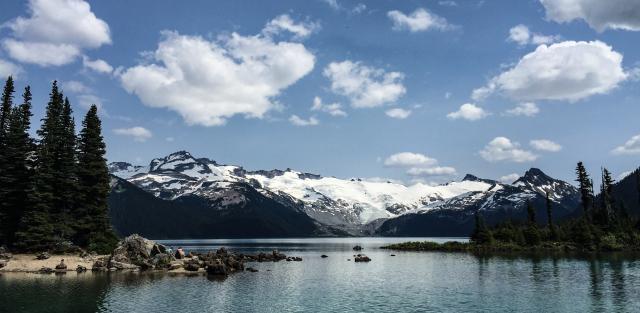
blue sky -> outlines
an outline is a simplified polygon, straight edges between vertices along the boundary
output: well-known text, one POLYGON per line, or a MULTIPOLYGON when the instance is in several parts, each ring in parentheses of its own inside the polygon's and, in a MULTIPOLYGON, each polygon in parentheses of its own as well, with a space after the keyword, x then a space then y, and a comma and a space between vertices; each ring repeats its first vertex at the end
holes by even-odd
POLYGON ((466 173, 497 179, 537 167, 556 177, 572 181, 576 161, 583 160, 596 177, 603 165, 617 175, 640 166, 640 94, 638 86, 640 58, 640 4, 633 0, 599 2, 590 0, 462 1, 187 1, 123 1, 37 0, 2 2, 0 13, 0 75, 15 74, 19 88, 30 83, 34 92, 35 117, 41 119, 51 80, 58 80, 74 106, 77 122, 91 102, 100 104, 109 159, 143 164, 154 158, 182 149, 226 163, 253 169, 289 168, 339 177, 383 177, 405 181, 442 182, 460 178, 466 173))

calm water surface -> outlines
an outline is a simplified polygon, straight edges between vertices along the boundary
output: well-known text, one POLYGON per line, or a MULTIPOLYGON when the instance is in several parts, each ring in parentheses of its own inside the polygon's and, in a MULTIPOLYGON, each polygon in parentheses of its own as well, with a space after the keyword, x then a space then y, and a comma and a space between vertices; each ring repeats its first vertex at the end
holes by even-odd
MULTIPOLYGON (((91 273, 62 275, 0 274, 0 312, 284 312, 640 312, 640 259, 617 255, 594 257, 479 257, 464 253, 392 252, 379 249, 382 245, 409 240, 405 238, 332 238, 325 239, 187 240, 162 242, 173 247, 181 246, 187 250, 209 250, 224 246, 234 251, 249 253, 277 249, 286 254, 303 257, 304 262, 250 263, 259 273, 241 272, 222 280, 201 276, 191 277, 163 274, 95 274, 91 273), (363 246, 363 252, 374 260, 369 263, 356 263, 347 261, 354 253, 351 248, 357 244, 363 246), (327 254, 329 258, 321 259, 320 254, 327 254)), ((443 238, 430 238, 434 241, 451 240, 443 238)), ((410 240, 426 240, 426 238, 414 238, 410 240)))

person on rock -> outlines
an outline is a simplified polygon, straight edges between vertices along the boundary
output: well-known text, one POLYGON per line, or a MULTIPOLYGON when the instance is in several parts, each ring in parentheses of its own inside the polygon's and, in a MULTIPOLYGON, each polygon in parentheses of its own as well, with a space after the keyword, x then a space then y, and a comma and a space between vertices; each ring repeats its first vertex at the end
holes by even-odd
POLYGON ((178 259, 182 259, 186 256, 185 255, 184 251, 182 247, 178 247, 178 249, 176 251, 175 258, 178 259))

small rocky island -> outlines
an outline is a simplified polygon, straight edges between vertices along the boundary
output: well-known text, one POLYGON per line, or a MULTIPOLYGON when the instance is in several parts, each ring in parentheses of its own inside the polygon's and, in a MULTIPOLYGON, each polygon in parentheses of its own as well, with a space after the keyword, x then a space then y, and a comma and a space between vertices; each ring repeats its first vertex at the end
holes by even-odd
POLYGON ((164 271, 174 273, 205 274, 210 275, 223 276, 242 271, 257 272, 258 270, 244 265, 245 263, 254 262, 303 261, 300 257, 287 256, 275 250, 269 253, 247 254, 233 253, 222 247, 217 250, 204 253, 190 252, 186 255, 181 251, 174 252, 165 246, 137 235, 132 235, 121 240, 110 255, 96 255, 83 252, 76 254, 54 255, 44 252, 37 254, 25 254, 13 255, 4 249, 0 249, 0 272, 62 273, 73 271, 84 272, 89 270, 98 272, 137 271, 164 271))

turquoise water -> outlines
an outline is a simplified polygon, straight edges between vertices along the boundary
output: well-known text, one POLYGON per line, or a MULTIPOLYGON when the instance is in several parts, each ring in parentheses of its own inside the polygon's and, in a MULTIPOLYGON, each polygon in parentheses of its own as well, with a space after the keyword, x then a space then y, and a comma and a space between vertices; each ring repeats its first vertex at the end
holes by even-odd
POLYGON ((91 273, 63 275, 0 274, 0 312, 310 312, 640 312, 640 259, 617 255, 594 257, 480 257, 463 253, 395 252, 378 249, 381 245, 408 240, 405 238, 332 238, 328 239, 277 239, 164 241, 172 247, 181 246, 187 250, 208 250, 223 246, 235 251, 249 252, 279 250, 288 255, 303 256, 304 262, 250 263, 259 273, 237 273, 223 280, 208 278, 204 276, 189 277, 164 274, 95 274, 91 273), (352 247, 357 244, 364 247, 363 252, 373 259, 369 264, 346 261, 353 256, 352 247), (330 256, 323 260, 321 253, 330 256))

